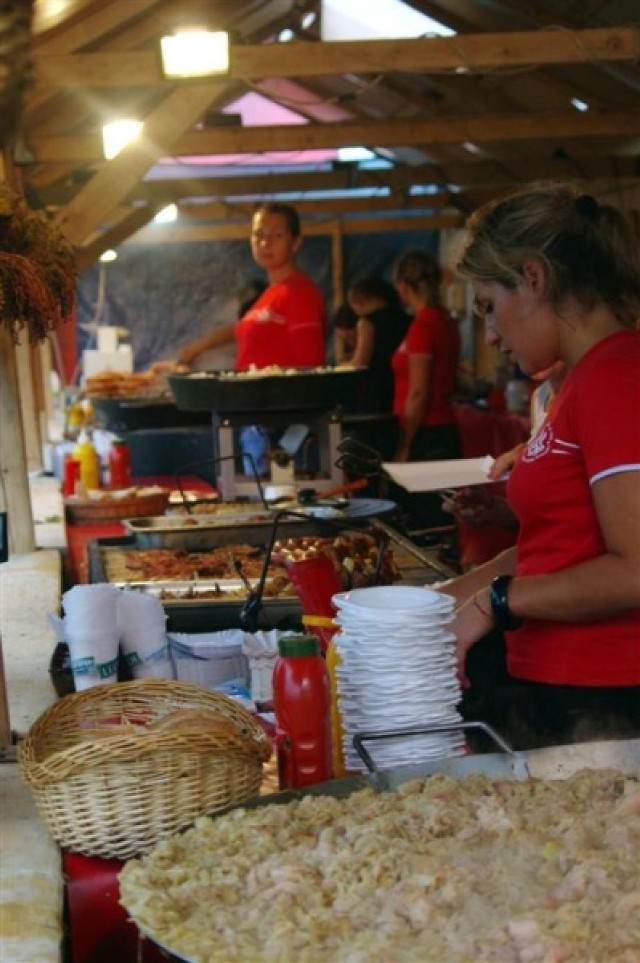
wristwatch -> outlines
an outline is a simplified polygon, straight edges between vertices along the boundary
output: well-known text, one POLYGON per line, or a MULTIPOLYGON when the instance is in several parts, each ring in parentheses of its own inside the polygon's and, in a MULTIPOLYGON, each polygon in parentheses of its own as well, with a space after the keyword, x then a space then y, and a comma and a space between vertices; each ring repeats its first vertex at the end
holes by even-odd
POLYGON ((509 609, 508 598, 509 587, 513 577, 509 575, 500 575, 493 579, 490 589, 490 604, 496 627, 503 631, 508 630, 514 630, 520 628, 523 623, 523 619, 514 615, 509 609))

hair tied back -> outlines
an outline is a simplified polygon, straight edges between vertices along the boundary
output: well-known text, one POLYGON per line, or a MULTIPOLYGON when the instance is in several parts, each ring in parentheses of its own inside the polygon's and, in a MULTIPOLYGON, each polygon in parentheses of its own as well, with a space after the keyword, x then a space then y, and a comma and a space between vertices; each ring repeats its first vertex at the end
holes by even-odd
POLYGON ((600 213, 600 208, 598 203, 593 196, 586 194, 582 194, 575 201, 576 208, 580 215, 581 215, 594 223, 598 221, 600 213))

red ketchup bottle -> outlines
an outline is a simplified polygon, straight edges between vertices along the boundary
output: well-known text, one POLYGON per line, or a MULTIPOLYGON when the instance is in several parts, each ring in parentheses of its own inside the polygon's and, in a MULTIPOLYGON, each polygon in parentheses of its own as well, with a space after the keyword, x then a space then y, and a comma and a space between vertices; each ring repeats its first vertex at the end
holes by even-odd
POLYGON ((320 640, 322 653, 326 655, 327 648, 337 628, 333 620, 336 614, 336 609, 332 601, 334 595, 343 591, 343 587, 331 561, 326 555, 318 555, 298 560, 291 560, 286 563, 287 573, 301 603, 303 611, 303 622, 320 640))
POLYGON ((332 778, 331 702, 330 683, 324 660, 321 655, 319 639, 311 635, 289 635, 279 639, 279 657, 276 661, 273 678, 273 700, 276 719, 276 739, 280 788, 300 788, 332 778))
POLYGON ((119 489, 128 488, 131 484, 131 475, 130 452, 127 443, 121 439, 117 438, 113 440, 109 453, 109 472, 110 476, 109 483, 111 489, 119 489))

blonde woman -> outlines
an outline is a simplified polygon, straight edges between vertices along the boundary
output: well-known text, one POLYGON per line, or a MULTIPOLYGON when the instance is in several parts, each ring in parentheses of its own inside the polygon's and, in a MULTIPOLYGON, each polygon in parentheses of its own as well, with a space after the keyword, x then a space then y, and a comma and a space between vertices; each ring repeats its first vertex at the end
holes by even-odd
POLYGON ((637 239, 621 214, 566 184, 536 184, 478 210, 468 222, 469 238, 458 269, 471 280, 478 308, 484 316, 487 338, 530 375, 563 361, 567 373, 547 418, 515 463, 508 482, 507 495, 519 521, 517 546, 453 582, 447 589, 460 603, 454 623, 461 673, 469 650, 495 627, 505 633, 508 672, 515 687, 503 693, 503 717, 513 720, 519 748, 584 739, 640 735, 640 356, 640 334, 633 329, 640 312, 640 258, 637 239))

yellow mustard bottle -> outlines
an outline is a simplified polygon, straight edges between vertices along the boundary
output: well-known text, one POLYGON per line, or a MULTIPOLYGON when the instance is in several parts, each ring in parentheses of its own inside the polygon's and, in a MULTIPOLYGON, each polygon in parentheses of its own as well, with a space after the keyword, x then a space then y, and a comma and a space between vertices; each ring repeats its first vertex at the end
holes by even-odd
POLYGON ((86 430, 82 430, 79 437, 78 442, 73 451, 72 458, 80 462, 79 480, 81 485, 88 491, 92 489, 98 489, 101 487, 100 478, 100 467, 99 458, 95 448, 86 430))
POLYGON ((332 754, 334 777, 339 778, 346 774, 343 744, 344 733, 339 703, 339 694, 337 690, 337 683, 336 670, 341 661, 334 637, 329 642, 326 650, 325 659, 327 671, 329 677, 331 694, 331 708, 330 712, 332 740, 332 754))

